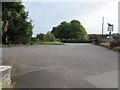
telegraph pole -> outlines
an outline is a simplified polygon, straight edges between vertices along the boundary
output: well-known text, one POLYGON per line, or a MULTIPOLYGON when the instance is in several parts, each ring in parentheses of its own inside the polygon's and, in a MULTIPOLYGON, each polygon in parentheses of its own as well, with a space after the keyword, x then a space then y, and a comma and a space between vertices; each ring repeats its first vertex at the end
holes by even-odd
POLYGON ((104 28, 104 16, 102 19, 102 34, 103 36, 104 28))

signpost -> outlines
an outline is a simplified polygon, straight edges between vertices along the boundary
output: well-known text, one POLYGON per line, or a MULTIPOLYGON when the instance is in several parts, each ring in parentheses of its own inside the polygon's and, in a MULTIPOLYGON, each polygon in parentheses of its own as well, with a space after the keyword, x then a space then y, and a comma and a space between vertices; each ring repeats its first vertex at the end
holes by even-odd
POLYGON ((113 24, 107 23, 108 25, 108 29, 110 36, 111 34, 111 33, 113 30, 113 24))

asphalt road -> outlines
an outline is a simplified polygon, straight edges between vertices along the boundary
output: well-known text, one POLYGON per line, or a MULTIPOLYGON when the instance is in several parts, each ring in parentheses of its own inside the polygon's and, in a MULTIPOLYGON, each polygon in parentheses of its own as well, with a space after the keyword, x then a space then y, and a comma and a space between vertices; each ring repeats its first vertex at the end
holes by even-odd
POLYGON ((117 88, 118 86, 118 53, 113 51, 106 48, 105 48, 91 44, 84 44, 86 43, 78 44, 69 44, 69 43, 65 45, 37 45, 27 46, 8 48, 4 48, 2 51, 3 56, 2 59, 4 65, 12 65, 13 67, 13 73, 16 77, 12 79, 17 83, 17 87, 22 88, 117 88))

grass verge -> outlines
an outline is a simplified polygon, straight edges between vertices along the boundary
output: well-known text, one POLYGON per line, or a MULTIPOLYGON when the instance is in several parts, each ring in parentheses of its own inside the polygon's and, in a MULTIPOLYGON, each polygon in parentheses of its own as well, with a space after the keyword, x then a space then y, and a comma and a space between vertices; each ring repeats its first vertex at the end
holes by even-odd
POLYGON ((0 43, 0 46, 1 48, 12 47, 24 46, 35 45, 64 45, 64 43, 60 42, 39 42, 35 43, 25 44, 17 44, 5 45, 1 45, 0 43))
POLYGON ((64 43, 60 42, 39 42, 35 43, 31 43, 30 45, 64 45, 64 43))
POLYGON ((120 47, 116 47, 112 48, 109 46, 109 43, 100 43, 99 46, 105 47, 112 50, 120 52, 120 47))

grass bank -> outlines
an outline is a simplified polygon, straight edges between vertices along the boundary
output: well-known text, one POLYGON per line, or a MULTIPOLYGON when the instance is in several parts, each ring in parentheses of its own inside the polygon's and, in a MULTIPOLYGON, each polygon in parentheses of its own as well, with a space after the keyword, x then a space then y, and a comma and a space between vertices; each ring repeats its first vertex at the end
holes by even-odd
POLYGON ((37 45, 64 45, 64 43, 60 42, 39 42, 35 43, 25 44, 16 44, 4 45, 0 45, 0 47, 4 48, 9 47, 13 47, 24 46, 37 45))
POLYGON ((112 48, 110 47, 109 43, 100 43, 99 46, 105 47, 112 50, 120 52, 120 47, 116 47, 112 48))
POLYGON ((30 45, 64 45, 64 43, 60 42, 39 42, 35 43, 31 43, 30 45))

